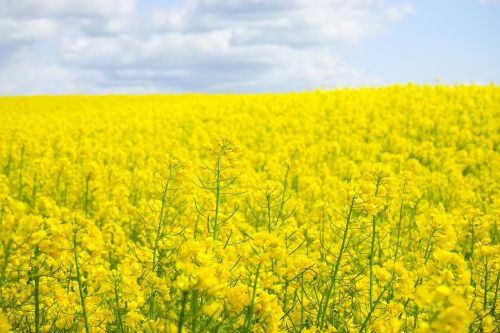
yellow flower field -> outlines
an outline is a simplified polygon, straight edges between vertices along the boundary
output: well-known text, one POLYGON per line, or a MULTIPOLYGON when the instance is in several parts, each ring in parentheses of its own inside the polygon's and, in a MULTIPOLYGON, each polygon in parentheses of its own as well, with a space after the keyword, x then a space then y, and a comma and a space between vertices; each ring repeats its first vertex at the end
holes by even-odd
POLYGON ((500 215, 500 86, 435 86, 400 85, 381 88, 344 89, 303 93, 242 95, 201 95, 0 97, 0 332, 302 332, 493 332, 500 327, 499 286, 500 253, 498 223, 500 215))

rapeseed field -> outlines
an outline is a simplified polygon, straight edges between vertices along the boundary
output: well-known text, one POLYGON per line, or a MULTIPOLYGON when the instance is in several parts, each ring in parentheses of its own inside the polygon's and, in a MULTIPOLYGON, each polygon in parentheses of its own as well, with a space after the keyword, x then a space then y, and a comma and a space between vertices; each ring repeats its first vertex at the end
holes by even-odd
POLYGON ((500 327, 499 295, 500 139, 500 88, 493 85, 421 86, 409 84, 377 88, 344 89, 287 94, 16 97, 0 97, 0 332, 494 332, 500 327))

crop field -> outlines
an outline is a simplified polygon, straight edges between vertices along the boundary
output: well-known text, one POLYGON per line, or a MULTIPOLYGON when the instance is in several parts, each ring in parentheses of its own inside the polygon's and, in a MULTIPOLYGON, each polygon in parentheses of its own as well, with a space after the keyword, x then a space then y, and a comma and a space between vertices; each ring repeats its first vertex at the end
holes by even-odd
POLYGON ((500 215, 500 86, 421 86, 409 84, 377 88, 343 89, 302 93, 243 95, 47 96, 0 98, 0 332, 387 332, 497 332, 500 325, 500 253, 498 223, 500 215))

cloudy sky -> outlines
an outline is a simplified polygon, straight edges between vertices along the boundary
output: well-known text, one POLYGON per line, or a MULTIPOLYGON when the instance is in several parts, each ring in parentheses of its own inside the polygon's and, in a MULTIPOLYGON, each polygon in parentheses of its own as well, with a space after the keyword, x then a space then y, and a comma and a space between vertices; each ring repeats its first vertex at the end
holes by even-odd
POLYGON ((435 83, 438 77, 445 83, 500 83, 500 0, 253 0, 0 0, 0 95, 96 93, 253 92, 297 91, 340 86, 381 85, 406 82, 435 83))

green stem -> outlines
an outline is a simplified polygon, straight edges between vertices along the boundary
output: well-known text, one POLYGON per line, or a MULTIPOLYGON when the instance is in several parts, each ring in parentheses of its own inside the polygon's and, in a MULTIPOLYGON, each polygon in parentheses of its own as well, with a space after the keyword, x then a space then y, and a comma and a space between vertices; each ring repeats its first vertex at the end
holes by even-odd
POLYGON ((76 231, 74 231, 73 239, 74 245, 73 249, 74 255, 76 274, 79 291, 80 301, 82 308, 83 315, 84 319, 85 328, 85 332, 88 333, 90 332, 87 313, 86 309, 84 292, 83 291, 81 276, 78 258, 77 250, 77 246, 76 231))
POLYGON ((288 177, 290 169, 290 165, 288 165, 287 168, 284 179, 283 184, 283 190, 282 197, 281 199, 279 212, 277 217, 276 222, 278 222, 281 217, 282 219, 283 215, 284 207, 286 200, 286 193, 288 182, 288 177))
POLYGON ((116 308, 116 313, 117 317, 118 325, 120 329, 120 332, 124 333, 123 323, 121 315, 121 313, 119 301, 117 286, 117 279, 115 276, 114 287, 115 298, 116 308))
POLYGON ((153 272, 156 272, 156 268, 157 264, 156 258, 158 250, 158 245, 162 235, 162 230, 164 221, 165 209, 167 205, 167 195, 170 182, 170 181, 172 177, 172 171, 170 168, 169 175, 162 194, 162 204, 159 215, 157 228, 155 242, 153 250, 152 267, 153 272))
POLYGON ((35 333, 40 333, 40 278, 39 274, 38 265, 36 262, 39 256, 39 250, 38 245, 35 249, 35 262, 36 268, 34 272, 34 287, 35 309, 35 333))
POLYGON ((187 304, 188 291, 183 291, 182 300, 181 310, 179 318, 178 329, 178 333, 182 333, 182 331, 184 324, 185 318, 186 302, 187 304))
POLYGON ((90 174, 88 174, 85 181, 85 185, 84 202, 84 207, 85 217, 88 218, 88 214, 89 196, 89 190, 90 174))
POLYGON ((260 262, 257 268, 256 274, 254 282, 253 287, 251 302, 248 308, 247 318, 245 328, 245 332, 251 332, 252 323, 252 319, 254 308, 254 304, 256 295, 257 285, 259 274, 261 266, 260 262))
MULTIPOLYGON (((426 265, 429 259, 432 252, 433 247, 432 242, 435 229, 433 229, 430 234, 426 248, 424 254, 424 266, 426 265)), ((419 277, 415 282, 414 287, 414 289, 418 287, 423 281, 423 277, 419 277)), ((405 311, 411 299, 411 297, 407 298, 403 306, 405 311)), ((398 318, 401 319, 404 312, 401 312, 398 318)))
POLYGON ((24 143, 21 149, 20 165, 19 168, 19 181, 18 198, 21 202, 22 201, 23 189, 23 174, 24 160, 24 156, 25 148, 24 143))
POLYGON ((373 271, 374 251, 375 242, 376 228, 376 220, 375 216, 373 216, 372 227, 372 234, 370 251, 369 272, 370 277, 369 286, 369 300, 370 308, 374 307, 373 306, 373 289, 374 275, 373 271))
POLYGON ((37 181, 37 177, 36 172, 33 179, 32 200, 31 198, 32 208, 33 209, 34 209, 36 204, 36 199, 37 187, 36 185, 37 181))
POLYGON ((2 286, 6 278, 6 274, 7 268, 11 253, 11 249, 13 244, 13 240, 14 239, 10 238, 9 239, 6 246, 4 250, 4 263, 3 261, 0 277, 0 286, 2 286))
POLYGON ((197 321, 197 311, 198 303, 197 305, 198 299, 197 291, 195 288, 192 292, 191 309, 191 318, 192 316, 191 325, 191 331, 192 333, 196 333, 197 321))
POLYGON ((487 262, 486 260, 484 265, 485 267, 484 285, 483 303, 483 311, 486 311, 487 305, 487 295, 488 277, 488 269, 487 262))
POLYGON ((374 302, 372 307, 370 307, 370 310, 367 315, 365 319, 362 324, 361 329, 360 327, 359 333, 362 333, 365 329, 375 309, 378 304, 382 299, 382 297, 387 290, 388 290, 389 286, 392 286, 393 281, 391 279, 391 282, 387 285, 385 287, 382 291, 378 297, 374 302))
POLYGON ((336 282, 342 256, 345 249, 348 231, 353 209, 354 203, 356 197, 354 195, 351 202, 346 220, 346 225, 344 230, 343 237, 336 263, 334 267, 333 273, 331 277, 331 283, 329 288, 325 296, 324 303, 320 309, 321 319, 319 329, 322 330, 325 323, 326 318, 326 314, 328 307, 329 299, 335 290, 336 282))
MULTIPOLYGON (((373 271, 374 257, 375 248, 376 228, 376 219, 375 214, 372 218, 372 232, 370 252, 369 269, 369 273, 370 277, 369 282, 369 300, 370 308, 374 307, 373 306, 373 293, 374 275, 373 271)), ((375 194, 375 198, 377 196, 381 180, 381 179, 380 175, 377 179, 375 194)))
POLYGON ((271 223, 271 195, 268 193, 266 193, 267 208, 268 222, 268 233, 271 233, 271 228, 272 230, 271 223))
POLYGON ((399 219, 397 227, 397 236, 396 247, 395 251, 394 260, 397 260, 399 248, 400 246, 400 241, 401 237, 400 237, 402 221, 403 211, 404 198, 406 185, 406 179, 405 182, 403 186, 403 192, 400 205, 399 215, 399 219))
POLYGON ((220 196, 221 188, 220 184, 221 170, 221 159, 223 151, 221 150, 218 155, 217 159, 216 180, 216 204, 215 211, 214 226, 214 230, 213 239, 217 241, 218 235, 218 220, 219 216, 220 196))

